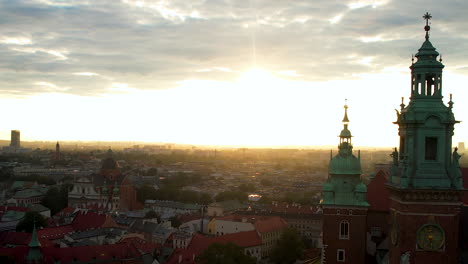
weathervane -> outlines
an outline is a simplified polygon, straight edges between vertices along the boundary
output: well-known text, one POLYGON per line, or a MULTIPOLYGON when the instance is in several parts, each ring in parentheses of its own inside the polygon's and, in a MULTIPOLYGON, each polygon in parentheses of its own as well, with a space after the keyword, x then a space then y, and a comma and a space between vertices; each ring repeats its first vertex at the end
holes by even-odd
POLYGON ((423 15, 423 19, 427 20, 426 21, 426 26, 424 28, 426 32, 426 36, 425 37, 427 41, 429 38, 428 31, 430 30, 429 21, 432 17, 432 15, 430 13, 426 12, 427 13, 423 15))

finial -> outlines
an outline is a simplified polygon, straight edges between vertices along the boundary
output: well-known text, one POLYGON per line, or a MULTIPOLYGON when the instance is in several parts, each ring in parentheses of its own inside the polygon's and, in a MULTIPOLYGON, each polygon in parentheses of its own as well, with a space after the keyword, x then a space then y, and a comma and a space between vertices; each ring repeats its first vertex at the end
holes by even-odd
POLYGON ((349 120, 347 114, 348 105, 347 104, 347 99, 345 99, 345 106, 344 104, 345 113, 344 117, 342 121, 346 126, 349 122, 349 120))
POLYGON ((439 62, 442 62, 442 54, 440 54, 439 62))
POLYGON ((432 15, 430 13, 426 12, 427 13, 423 15, 423 19, 427 20, 426 21, 426 26, 424 28, 426 32, 426 36, 425 37, 427 41, 429 38, 428 32, 430 31, 429 21, 432 17, 432 15))
POLYGON ((452 100, 452 95, 450 92, 450 101, 448 102, 449 108, 450 109, 454 108, 453 107, 453 103, 454 104, 452 100))
POLYGON ((414 55, 413 53, 411 59, 413 65, 414 63, 414 55))
POLYGON ((400 103, 401 110, 403 110, 405 106, 404 101, 404 97, 401 97, 401 105, 400 103))

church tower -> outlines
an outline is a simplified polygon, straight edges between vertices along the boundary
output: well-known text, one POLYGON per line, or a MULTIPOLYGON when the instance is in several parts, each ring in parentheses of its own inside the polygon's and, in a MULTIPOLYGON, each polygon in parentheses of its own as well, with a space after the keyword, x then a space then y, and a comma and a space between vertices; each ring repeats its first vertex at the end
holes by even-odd
POLYGON ((366 199, 367 186, 361 181, 361 172, 360 153, 357 157, 353 155, 353 147, 351 141, 352 136, 348 127, 349 121, 347 113, 348 106, 344 105, 345 113, 343 120, 343 129, 340 134, 339 152, 336 156, 331 155, 331 159, 329 165, 329 179, 324 183, 322 192, 323 196, 321 203, 323 211, 323 242, 323 252, 324 263, 365 263, 366 241, 366 223, 367 209, 369 205, 366 199))
POLYGON ((456 263, 460 202, 460 197, 462 190, 461 174, 458 163, 460 156, 456 150, 452 153, 452 138, 454 131, 454 125, 459 122, 455 120, 452 110, 453 104, 451 96, 447 107, 442 100, 442 70, 444 66, 441 58, 437 60, 439 54, 429 40, 430 27, 428 22, 431 18, 431 14, 427 13, 423 17, 426 21, 425 32, 425 40, 415 56, 417 60, 410 65, 411 73, 411 95, 408 107, 402 102, 400 111, 397 111, 397 119, 396 123, 399 127, 400 144, 399 153, 396 147, 392 155, 393 163, 388 187, 390 191, 390 263, 456 263))

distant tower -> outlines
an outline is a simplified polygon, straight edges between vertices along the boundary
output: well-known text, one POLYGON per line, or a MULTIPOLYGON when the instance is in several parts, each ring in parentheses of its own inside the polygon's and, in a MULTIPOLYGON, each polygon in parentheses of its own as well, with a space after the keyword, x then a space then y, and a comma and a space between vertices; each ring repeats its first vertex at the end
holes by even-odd
POLYGON ((60 149, 60 145, 58 141, 57 141, 56 145, 55 160, 57 161, 61 159, 60 149))
POLYGON ((20 148, 20 131, 18 130, 11 130, 11 140, 10 147, 15 148, 20 148))
POLYGON ((351 133, 348 129, 348 125, 349 121, 347 113, 348 106, 345 104, 345 114, 343 120, 344 127, 340 134, 339 153, 335 156, 331 156, 329 167, 329 178, 323 185, 323 198, 321 204, 323 211, 323 254, 327 264, 338 263, 365 263, 366 245, 366 218, 369 205, 366 199, 367 188, 361 179, 361 170, 360 155, 357 157, 353 155, 353 147, 351 141, 351 133))
POLYGON ((427 12, 423 17, 426 21, 425 29, 426 33, 424 42, 416 55, 417 61, 410 66, 411 72, 411 95, 409 105, 405 106, 403 101, 395 123, 399 126, 400 141, 399 154, 396 148, 392 155, 394 160, 388 185, 390 193, 390 263, 457 263, 458 229, 460 209, 461 205, 460 198, 463 189, 458 161, 460 157, 456 150, 452 153, 452 137, 454 133, 454 125, 459 122, 455 120, 452 110, 453 104, 451 97, 447 107, 442 100, 442 70, 445 66, 437 58, 439 54, 429 40, 429 26, 428 21, 432 16, 427 12))

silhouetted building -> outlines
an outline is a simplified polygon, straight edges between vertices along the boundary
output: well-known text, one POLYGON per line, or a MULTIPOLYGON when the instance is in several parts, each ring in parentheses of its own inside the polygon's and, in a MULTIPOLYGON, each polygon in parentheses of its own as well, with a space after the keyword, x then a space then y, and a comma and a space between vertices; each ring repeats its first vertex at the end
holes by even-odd
POLYGON ((20 131, 18 130, 11 130, 11 140, 10 147, 15 148, 20 148, 20 131))

